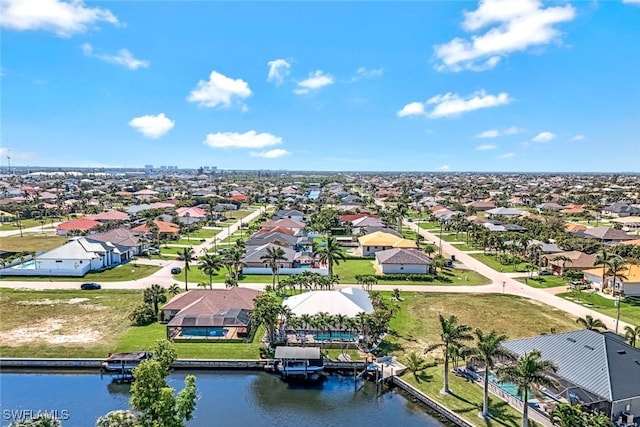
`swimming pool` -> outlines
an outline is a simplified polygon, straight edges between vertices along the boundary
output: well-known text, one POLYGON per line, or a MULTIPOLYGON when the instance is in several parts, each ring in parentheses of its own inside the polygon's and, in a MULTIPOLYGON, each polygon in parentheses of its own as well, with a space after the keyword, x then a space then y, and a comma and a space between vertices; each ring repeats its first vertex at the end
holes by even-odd
POLYGON ((181 336, 198 337, 224 337, 230 330, 223 328, 186 328, 182 331, 181 336))
POLYGON ((493 372, 489 372, 489 381, 510 395, 522 400, 520 396, 517 391, 517 385, 508 382, 500 383, 498 378, 493 372))
POLYGON ((330 334, 326 332, 321 332, 313 336, 316 341, 330 341, 334 340, 351 341, 356 341, 358 336, 359 335, 347 332, 333 332, 330 334))
POLYGON ((12 268, 17 269, 22 269, 20 270, 29 269, 35 269, 36 267, 36 262, 35 260, 31 260, 26 262, 12 267, 12 268))

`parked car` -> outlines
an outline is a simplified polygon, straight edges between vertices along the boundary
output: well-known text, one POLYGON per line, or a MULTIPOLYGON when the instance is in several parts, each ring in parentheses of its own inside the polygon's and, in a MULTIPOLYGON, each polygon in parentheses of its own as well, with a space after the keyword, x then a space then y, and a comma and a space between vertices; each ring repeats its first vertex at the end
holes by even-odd
POLYGON ((147 249, 147 252, 152 255, 159 255, 160 253, 160 249, 151 247, 147 249))
POLYGON ((179 267, 173 267, 171 270, 171 274, 180 274, 181 272, 181 268, 179 267))
POLYGON ((550 270, 539 270, 538 275, 542 276, 545 275, 551 275, 554 273, 550 270))
POLYGON ((101 285, 97 283, 93 282, 88 282, 90 283, 84 283, 80 285, 81 290, 97 290, 101 289, 101 285))

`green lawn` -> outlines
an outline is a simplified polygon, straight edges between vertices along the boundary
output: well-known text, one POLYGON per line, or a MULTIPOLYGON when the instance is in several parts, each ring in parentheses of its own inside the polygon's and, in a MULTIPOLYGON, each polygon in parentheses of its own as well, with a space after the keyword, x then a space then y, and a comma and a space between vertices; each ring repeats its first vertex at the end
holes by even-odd
POLYGON ((470 256, 478 260, 494 270, 502 272, 527 272, 524 268, 525 262, 518 264, 518 270, 515 270, 513 264, 507 265, 503 265, 498 261, 494 255, 483 254, 477 253, 479 254, 470 254, 470 256))
MULTIPOLYGON (((42 225, 39 219, 24 219, 20 221, 23 230, 27 228, 37 227, 42 225)), ((20 229, 16 223, 14 221, 10 222, 5 222, 0 225, 0 231, 13 230, 18 230, 20 229)), ((50 217, 46 217, 44 222, 45 227, 53 222, 58 222, 63 220, 57 217, 54 218, 50 217)))
MULTIPOLYGON (((490 283, 489 279, 474 271, 451 268, 446 268, 438 275, 443 279, 430 282, 404 281, 391 281, 379 280, 377 284, 384 285, 391 285, 395 284, 410 285, 482 285, 490 283)), ((371 275, 376 274, 373 265, 373 260, 366 259, 358 260, 350 260, 342 262, 334 267, 334 274, 338 275, 340 279, 340 283, 347 284, 353 284, 357 283, 355 276, 360 275, 371 275)))
MULTIPOLYGON (((615 306, 615 301, 591 292, 583 291, 572 291, 559 294, 556 296, 587 306, 593 310, 609 316, 615 318, 617 314, 617 309, 615 306)), ((629 299, 621 301, 620 310, 620 318, 621 320, 636 326, 640 325, 640 302, 634 301, 629 299)))
POLYGON ((196 246, 199 245, 204 242, 204 238, 201 238, 190 236, 190 238, 180 238, 182 239, 176 241, 172 241, 173 244, 188 245, 196 246))
POLYGON ((462 251, 467 251, 478 250, 478 248, 470 245, 468 245, 465 243, 454 243, 453 246, 458 249, 462 251))
MULTIPOLYGON (((200 229, 188 233, 188 237, 192 238, 203 239, 210 238, 217 234, 218 232, 217 230, 201 229, 200 229)), ((183 237, 183 238, 187 238, 187 233, 185 233, 183 237)))
POLYGON ((465 233, 461 233, 457 234, 457 236, 454 232, 453 234, 443 234, 441 239, 447 242, 462 242, 466 241, 466 235, 465 233))
POLYGON ((517 280, 530 286, 536 288, 550 288, 562 286, 567 286, 569 281, 568 279, 562 277, 552 276, 538 276, 534 273, 534 278, 517 278, 517 280))
POLYGON ((440 229, 440 224, 437 222, 423 222, 421 223, 417 223, 418 226, 423 229, 427 230, 432 233, 435 234, 439 233, 440 229))
POLYGON ((36 252, 53 249, 62 245, 66 242, 66 237, 62 236, 58 236, 46 235, 38 233, 24 233, 23 236, 17 235, 3 237, 0 241, 0 249, 4 251, 13 252, 36 252))
MULTIPOLYGON (((161 254, 171 254, 176 255, 184 250, 184 247, 171 247, 173 246, 166 247, 163 245, 161 245, 160 250, 161 254)), ((197 245, 193 244, 192 247, 197 245)))
POLYGON ((117 267, 99 272, 89 272, 83 277, 53 276, 12 276, 4 277, 0 280, 7 281, 17 280, 31 282, 47 281, 58 282, 64 282, 68 281, 79 282, 111 282, 137 280, 149 276, 158 271, 161 267, 149 265, 128 263, 117 267))
MULTIPOLYGON (((188 282, 193 285, 199 283, 209 283, 209 276, 204 274, 197 266, 197 262, 191 264, 188 274, 188 282)), ((272 283, 272 274, 266 275, 249 275, 241 276, 239 282, 252 283, 272 283)), ((212 283, 224 283, 228 276, 227 268, 223 267, 216 275, 212 276, 212 283)), ((184 270, 179 274, 173 276, 177 283, 184 283, 184 270)))

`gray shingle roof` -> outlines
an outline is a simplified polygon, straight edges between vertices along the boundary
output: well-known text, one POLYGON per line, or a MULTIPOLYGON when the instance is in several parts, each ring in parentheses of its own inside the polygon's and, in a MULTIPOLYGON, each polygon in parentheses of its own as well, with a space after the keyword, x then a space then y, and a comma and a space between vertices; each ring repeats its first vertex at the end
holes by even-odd
POLYGON ((622 400, 640 396, 640 349, 634 348, 615 338, 589 330, 582 330, 549 335, 504 342, 502 346, 518 355, 522 355, 535 349, 541 352, 543 360, 550 360, 556 363, 559 369, 557 375, 576 385, 600 396, 610 401, 622 400))
POLYGON ((395 248, 376 252, 375 256, 379 264, 406 264, 427 265, 431 265, 431 258, 424 253, 416 249, 408 249, 395 248))

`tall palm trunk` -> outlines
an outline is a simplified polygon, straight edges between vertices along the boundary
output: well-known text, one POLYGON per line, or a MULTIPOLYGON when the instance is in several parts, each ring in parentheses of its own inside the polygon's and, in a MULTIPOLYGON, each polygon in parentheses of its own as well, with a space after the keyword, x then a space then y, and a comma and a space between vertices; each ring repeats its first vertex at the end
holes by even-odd
POLYGON ((443 388, 441 392, 443 394, 449 394, 450 390, 449 389, 449 358, 448 345, 446 345, 444 349, 445 356, 444 365, 444 383, 443 388))
POLYGON ((488 396, 488 388, 489 380, 488 369, 485 365, 484 386, 483 405, 482 414, 483 418, 487 418, 489 417, 488 396))
POLYGON ((523 402, 524 406, 523 410, 522 427, 528 427, 528 387, 526 387, 525 386, 523 398, 524 396, 523 402))

